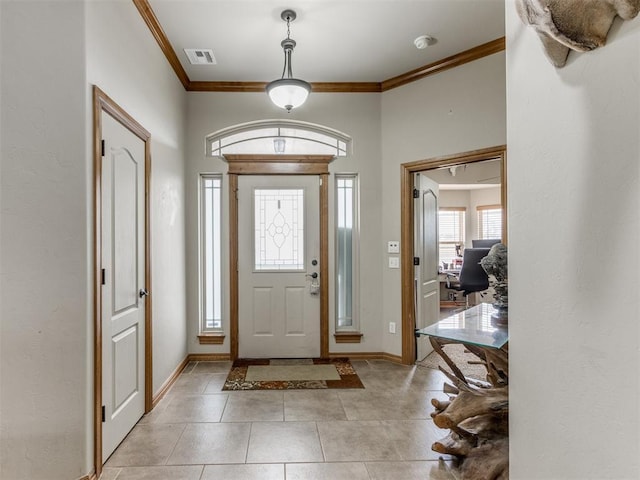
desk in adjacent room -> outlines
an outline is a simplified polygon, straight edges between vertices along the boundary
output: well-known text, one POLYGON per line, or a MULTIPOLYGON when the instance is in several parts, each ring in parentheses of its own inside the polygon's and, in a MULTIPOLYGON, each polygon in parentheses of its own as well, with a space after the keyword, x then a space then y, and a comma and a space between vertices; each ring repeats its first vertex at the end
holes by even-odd
POLYGON ((440 306, 445 308, 465 306, 466 301, 459 290, 459 281, 460 269, 456 270, 443 270, 439 271, 438 276, 440 291, 439 299, 440 301, 440 306))

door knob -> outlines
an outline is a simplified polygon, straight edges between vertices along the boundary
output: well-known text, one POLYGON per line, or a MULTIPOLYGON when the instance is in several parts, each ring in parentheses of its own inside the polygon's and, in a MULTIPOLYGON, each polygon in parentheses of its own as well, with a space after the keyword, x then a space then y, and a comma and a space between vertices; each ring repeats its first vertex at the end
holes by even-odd
POLYGON ((305 276, 312 277, 310 278, 314 279, 318 278, 318 273, 316 272, 311 273, 313 274, 308 274, 305 276))
POLYGON ((140 289, 139 292, 139 297, 142 298, 149 295, 149 294, 148 290, 144 289, 140 289))

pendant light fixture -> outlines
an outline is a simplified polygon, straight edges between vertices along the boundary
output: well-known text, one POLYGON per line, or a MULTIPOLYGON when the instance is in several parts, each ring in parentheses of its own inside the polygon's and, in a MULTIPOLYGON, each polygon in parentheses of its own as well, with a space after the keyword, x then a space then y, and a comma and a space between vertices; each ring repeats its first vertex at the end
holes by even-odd
POLYGON ((282 77, 267 84, 266 91, 274 104, 279 107, 286 109, 288 113, 294 108, 302 105, 306 100, 311 90, 311 86, 308 82, 299 79, 293 78, 292 71, 291 56, 297 42, 290 38, 290 23, 296 19, 296 13, 292 10, 288 9, 281 12, 281 17, 287 24, 287 38, 282 41, 281 45, 284 51, 284 65, 282 77))

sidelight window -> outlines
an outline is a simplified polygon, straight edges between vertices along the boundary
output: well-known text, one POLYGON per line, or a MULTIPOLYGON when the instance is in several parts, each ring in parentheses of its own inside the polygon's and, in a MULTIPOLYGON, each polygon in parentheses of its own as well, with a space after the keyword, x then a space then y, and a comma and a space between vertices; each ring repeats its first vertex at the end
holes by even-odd
POLYGON ((359 234, 357 176, 353 174, 335 174, 335 198, 336 212, 335 216, 336 254, 336 331, 349 331, 358 330, 356 302, 356 276, 358 271, 357 258, 359 234))
POLYGON ((200 225, 201 283, 201 332, 214 332, 222 329, 222 305, 221 240, 221 199, 222 179, 220 175, 204 174, 200 178, 200 225))

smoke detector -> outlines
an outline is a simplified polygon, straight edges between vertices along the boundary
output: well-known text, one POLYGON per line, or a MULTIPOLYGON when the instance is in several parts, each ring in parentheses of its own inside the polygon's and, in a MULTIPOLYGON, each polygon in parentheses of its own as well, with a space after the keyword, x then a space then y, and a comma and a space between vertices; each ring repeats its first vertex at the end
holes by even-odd
POLYGON ((417 49, 424 49, 430 46, 435 44, 437 41, 437 39, 431 36, 427 35, 422 35, 417 37, 414 41, 414 45, 415 45, 417 49))
POLYGON ((184 49, 185 52, 189 60, 192 65, 214 65, 217 63, 215 58, 211 49, 184 49))

